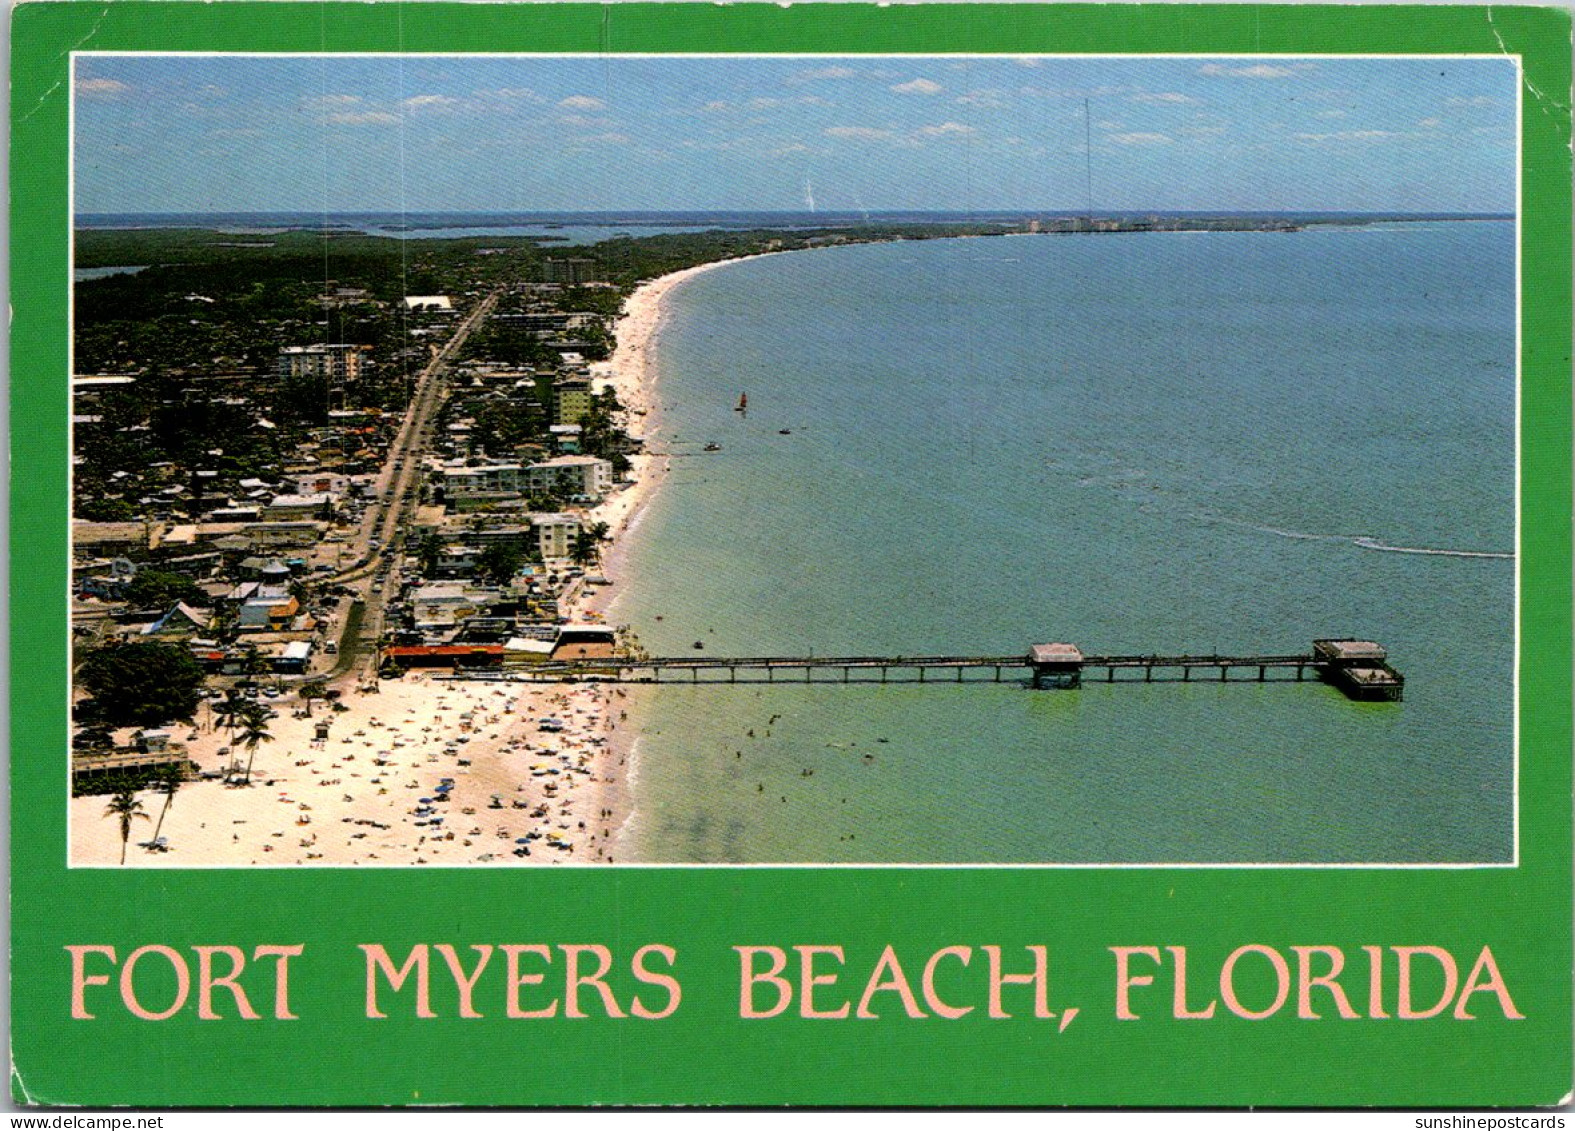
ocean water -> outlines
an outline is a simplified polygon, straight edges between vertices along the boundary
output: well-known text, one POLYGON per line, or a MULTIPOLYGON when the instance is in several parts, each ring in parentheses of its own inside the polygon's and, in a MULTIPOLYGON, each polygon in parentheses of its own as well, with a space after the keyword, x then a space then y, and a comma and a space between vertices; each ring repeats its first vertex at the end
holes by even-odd
POLYGON ((1315 637, 1353 635, 1382 641, 1408 680, 1403 704, 1356 704, 1318 682, 1087 683, 1077 692, 1032 691, 1019 684, 667 686, 631 691, 635 807, 618 858, 657 862, 1486 862, 1512 859, 1514 840, 1513 646, 1515 519, 1514 225, 1503 221, 1260 233, 1157 234, 940 240, 838 248, 751 260, 701 275, 674 291, 657 343, 659 419, 652 447, 672 453, 673 469, 628 537, 626 579, 611 612, 654 654, 713 654, 1023 654, 1032 642, 1072 641, 1088 652, 1305 652, 1315 637))

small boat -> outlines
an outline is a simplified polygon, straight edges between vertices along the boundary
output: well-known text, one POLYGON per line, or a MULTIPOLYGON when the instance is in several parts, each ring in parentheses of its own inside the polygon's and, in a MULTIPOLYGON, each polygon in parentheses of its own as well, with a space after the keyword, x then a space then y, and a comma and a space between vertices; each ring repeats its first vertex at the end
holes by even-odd
POLYGON ((693 649, 703 649, 704 645, 702 641, 695 641, 693 645, 693 649))
POLYGON ((784 428, 779 430, 779 435, 791 435, 792 433, 791 429, 784 428))
POLYGON ((741 393, 738 404, 735 407, 735 411, 742 412, 747 412, 747 393, 741 393))
POLYGON ((714 443, 707 443, 703 449, 706 452, 715 452, 721 450, 721 445, 713 442, 714 443))

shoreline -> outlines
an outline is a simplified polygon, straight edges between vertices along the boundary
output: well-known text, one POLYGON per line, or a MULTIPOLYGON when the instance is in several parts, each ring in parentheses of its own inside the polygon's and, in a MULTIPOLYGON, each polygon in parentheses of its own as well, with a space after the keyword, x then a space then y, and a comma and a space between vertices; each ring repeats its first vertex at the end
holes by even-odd
MULTIPOLYGON (((701 263, 642 283, 630 296, 614 329, 616 343, 612 356, 600 366, 599 385, 614 390, 624 408, 627 433, 649 443, 660 419, 657 385, 661 376, 653 354, 667 313, 666 300, 673 291, 697 276, 725 266, 780 253, 774 252, 701 263)), ((611 541, 599 569, 612 585, 595 589, 581 585, 570 604, 574 613, 601 622, 629 584, 627 535, 642 521, 671 467, 671 455, 643 452, 631 457, 630 478, 617 494, 590 511, 591 521, 607 522, 611 541)), ((608 814, 603 847, 608 862, 614 864, 637 812, 633 773, 640 733, 629 721, 629 706, 637 709, 643 698, 640 688, 617 688, 612 694, 620 703, 618 718, 612 718, 613 700, 606 702, 601 722, 608 739, 609 763, 613 770, 602 785, 599 811, 608 814)))
MULTIPOLYGON (((363 693, 352 679, 341 679, 342 699, 317 704, 310 716, 289 690, 267 702, 275 711, 270 740, 256 749, 252 784, 242 789, 203 779, 184 783, 167 806, 163 792, 146 788, 135 795, 148 819, 135 819, 123 866, 166 868, 285 867, 458 867, 549 864, 587 867, 616 862, 619 833, 634 813, 629 764, 639 734, 625 726, 631 689, 593 684, 535 684, 467 679, 413 672, 363 693), (168 851, 140 848, 157 830, 168 851), (562 731, 540 731, 540 718, 560 719, 562 731), (321 722, 330 722, 329 738, 315 737, 321 722)), ((753 256, 704 263, 653 279, 633 291, 615 328, 617 346, 600 379, 619 393, 634 435, 648 436, 655 421, 657 371, 651 354, 669 292, 694 276, 753 256)), ((633 455, 630 480, 587 515, 609 525, 608 575, 625 585, 627 545, 621 539, 642 515, 670 462, 664 455, 633 455)), ((86 795, 69 801, 69 857, 72 867, 120 867, 119 823, 104 816, 107 795, 86 795)), ((193 723, 170 728, 191 759, 205 772, 221 771, 249 754, 200 711, 193 723)), ((600 620, 620 589, 580 586, 567 601, 569 615, 600 620)))

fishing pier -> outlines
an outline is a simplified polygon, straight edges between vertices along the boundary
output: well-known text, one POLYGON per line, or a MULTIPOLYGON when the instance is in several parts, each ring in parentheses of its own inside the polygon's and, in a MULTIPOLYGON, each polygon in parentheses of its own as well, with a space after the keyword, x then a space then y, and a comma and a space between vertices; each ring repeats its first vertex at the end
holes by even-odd
POLYGON ((1037 689, 1078 689, 1085 681, 1106 683, 1209 682, 1233 683, 1304 682, 1310 675, 1359 701, 1400 701, 1405 678, 1388 664, 1386 650, 1375 642, 1350 639, 1316 641, 1307 653, 1247 655, 1191 654, 1087 654, 1067 643, 1036 644, 1025 654, 1002 656, 897 656, 635 657, 615 655, 542 660, 514 670, 504 677, 535 681, 667 683, 954 683, 1019 681, 1026 670, 1028 686, 1037 689))

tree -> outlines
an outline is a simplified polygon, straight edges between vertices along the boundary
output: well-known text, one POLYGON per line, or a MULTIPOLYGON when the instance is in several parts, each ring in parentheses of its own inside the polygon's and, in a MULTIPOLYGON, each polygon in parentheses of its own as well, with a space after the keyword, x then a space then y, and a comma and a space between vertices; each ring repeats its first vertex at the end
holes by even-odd
POLYGON ((519 547, 509 542, 498 542, 486 548, 477 560, 477 566, 483 576, 501 586, 507 584, 518 572, 524 560, 524 555, 519 547))
POLYGON ((238 635, 239 615, 237 608, 231 604, 225 604, 220 607, 214 620, 212 629, 215 636, 219 641, 226 644, 234 642, 238 635))
POLYGON ((326 683, 321 680, 311 680, 301 685, 297 693, 299 697, 306 702, 306 714, 309 719, 312 714, 312 703, 314 699, 322 699, 326 697, 327 691, 326 683))
POLYGON ((167 609, 177 601, 206 606, 208 598, 205 592, 192 580, 179 574, 144 569, 139 571, 127 586, 126 599, 132 607, 141 609, 152 608, 167 609))
POLYGON ((268 663, 263 657, 259 648, 254 644, 247 644, 242 651, 241 661, 242 673, 250 681, 258 675, 263 674, 268 670, 268 663))
POLYGON ((571 560, 582 568, 594 562, 599 561, 603 545, 610 540, 609 526, 604 522, 599 522, 586 526, 581 526, 575 538, 571 551, 571 560))
POLYGON ((244 776, 244 783, 250 785, 252 766, 258 744, 272 741, 274 736, 268 731, 267 722, 275 716, 271 711, 257 703, 248 703, 241 715, 241 743, 247 747, 249 754, 244 776))
POLYGON ((182 783, 182 775, 179 768, 171 767, 159 783, 159 787, 165 794, 164 804, 162 808, 151 839, 154 843, 158 841, 163 822, 168 811, 172 805, 174 796, 182 783))
POLYGON ((78 671, 78 682, 91 695, 97 716, 110 726, 157 726, 172 720, 191 720, 198 704, 204 674, 186 647, 163 643, 113 643, 90 652, 78 671))
POLYGON ((443 539, 435 533, 429 532, 421 537, 417 544, 417 556, 423 575, 430 576, 434 574, 444 545, 443 539))
POLYGON ((124 865, 133 819, 149 820, 148 816, 142 809, 142 805, 131 790, 127 789, 116 793, 107 807, 104 815, 118 817, 122 844, 120 863, 124 865))
POLYGON ((231 732, 232 737, 247 702, 235 688, 230 688, 226 693, 225 698, 211 708, 212 713, 219 717, 221 725, 231 732))

